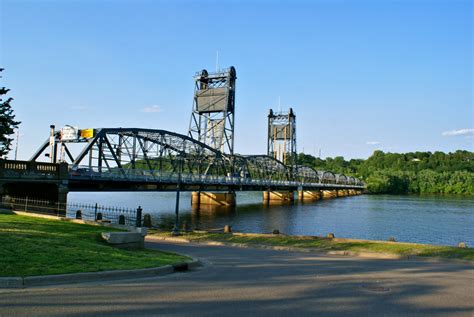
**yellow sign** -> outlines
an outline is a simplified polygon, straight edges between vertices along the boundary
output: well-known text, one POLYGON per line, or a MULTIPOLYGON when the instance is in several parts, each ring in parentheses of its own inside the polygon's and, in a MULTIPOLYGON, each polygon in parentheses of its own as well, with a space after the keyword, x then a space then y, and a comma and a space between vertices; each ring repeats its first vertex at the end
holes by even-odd
POLYGON ((82 129, 84 130, 80 130, 80 137, 83 138, 90 139, 88 138, 93 138, 94 136, 94 129, 82 129))

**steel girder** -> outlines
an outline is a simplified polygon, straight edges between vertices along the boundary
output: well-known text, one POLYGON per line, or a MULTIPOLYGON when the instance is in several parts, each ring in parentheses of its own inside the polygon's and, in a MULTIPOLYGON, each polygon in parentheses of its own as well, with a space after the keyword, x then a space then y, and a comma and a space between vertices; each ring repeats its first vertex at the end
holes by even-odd
POLYGON ((338 184, 342 184, 344 185, 348 184, 348 180, 346 176, 343 174, 337 174, 335 175, 336 179, 336 183, 338 184))
POLYGON ((318 171, 318 175, 321 181, 321 183, 326 184, 335 184, 336 182, 336 178, 334 173, 327 171, 318 171))
MULTIPOLYGON (((96 128, 94 137, 86 142, 61 141, 60 132, 54 133, 55 143, 61 150, 62 155, 60 161, 69 162, 71 174, 92 173, 100 173, 104 175, 118 175, 124 178, 140 175, 148 176, 152 178, 165 176, 176 177, 180 175, 190 176, 196 179, 203 177, 239 177, 243 179, 283 181, 295 181, 305 183, 356 185, 364 185, 359 179, 339 175, 326 171, 318 171, 308 166, 288 166, 273 157, 265 155, 227 155, 203 143, 188 136, 164 130, 129 128, 96 128), (73 143, 80 143, 84 145, 77 155, 68 148, 73 143)), ((36 161, 48 146, 49 138, 40 148, 30 160, 36 161)))
POLYGON ((287 181, 291 180, 290 173, 291 169, 280 161, 272 157, 265 155, 250 155, 248 156, 239 156, 245 163, 248 169, 250 176, 255 179, 267 179, 276 180, 287 181))
POLYGON ((318 171, 310 167, 301 165, 297 165, 293 170, 296 171, 296 175, 295 175, 298 180, 299 181, 305 183, 303 182, 316 183, 320 183, 320 177, 318 171))

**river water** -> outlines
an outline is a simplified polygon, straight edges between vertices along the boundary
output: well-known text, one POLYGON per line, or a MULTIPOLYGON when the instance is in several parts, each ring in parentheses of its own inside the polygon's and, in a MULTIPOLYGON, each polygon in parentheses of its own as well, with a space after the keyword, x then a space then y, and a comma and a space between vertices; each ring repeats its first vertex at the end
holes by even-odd
MULTIPOLYGON (((332 232, 337 237, 378 240, 386 240, 390 237, 395 237, 397 241, 435 244, 442 245, 456 245, 462 241, 474 247, 474 197, 435 195, 409 195, 405 196, 387 195, 364 195, 301 203, 265 206, 262 202, 262 192, 238 192, 237 197, 237 207, 227 207, 203 206, 198 210, 192 210, 190 193, 181 193, 180 206, 180 223, 186 222, 194 228, 204 229, 221 228, 226 224, 231 225, 234 231, 243 232, 268 233, 276 229, 283 233, 291 235, 325 235, 332 232)), ((174 223, 175 193, 130 192, 117 192, 77 193, 73 192, 68 195, 69 202, 94 203, 109 206, 136 208, 140 205, 146 213, 150 213, 154 223, 162 228, 171 229, 174 223)))

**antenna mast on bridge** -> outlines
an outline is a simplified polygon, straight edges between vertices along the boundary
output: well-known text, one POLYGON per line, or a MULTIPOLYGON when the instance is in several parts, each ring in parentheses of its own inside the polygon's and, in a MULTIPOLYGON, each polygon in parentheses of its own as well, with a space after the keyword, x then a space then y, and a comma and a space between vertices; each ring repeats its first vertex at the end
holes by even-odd
POLYGON ((269 110, 268 121, 268 132, 267 155, 271 156, 279 160, 289 166, 296 166, 297 161, 296 142, 296 116, 291 107, 288 112, 275 112, 271 109, 269 110))
POLYGON ((198 72, 194 78, 195 82, 195 87, 192 111, 188 135, 193 138, 215 149, 228 154, 234 154, 234 131, 235 93, 236 71, 234 67, 223 70, 218 70, 214 73, 209 73, 205 70, 198 72))

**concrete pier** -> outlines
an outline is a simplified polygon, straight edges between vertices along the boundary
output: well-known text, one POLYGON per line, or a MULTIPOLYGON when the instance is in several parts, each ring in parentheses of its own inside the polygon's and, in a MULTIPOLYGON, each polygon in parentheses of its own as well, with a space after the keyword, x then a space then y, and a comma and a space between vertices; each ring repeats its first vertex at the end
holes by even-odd
POLYGON ((192 192, 191 201, 192 206, 207 205, 230 206, 236 206, 236 196, 235 192, 223 192, 225 193, 220 192, 216 193, 208 192, 192 192))
POLYGON ((336 190, 336 193, 337 197, 344 197, 348 195, 347 190, 343 189, 340 189, 336 190))
POLYGON ((322 195, 322 199, 327 199, 336 198, 337 196, 337 191, 335 190, 323 190, 321 191, 322 195))
POLYGON ((298 199, 301 201, 309 201, 322 199, 322 192, 319 190, 314 190, 310 191, 306 190, 301 190, 299 191, 298 192, 298 199))
POLYGON ((275 202, 290 202, 294 201, 294 191, 264 191, 263 194, 263 201, 266 202, 270 203, 275 202))

